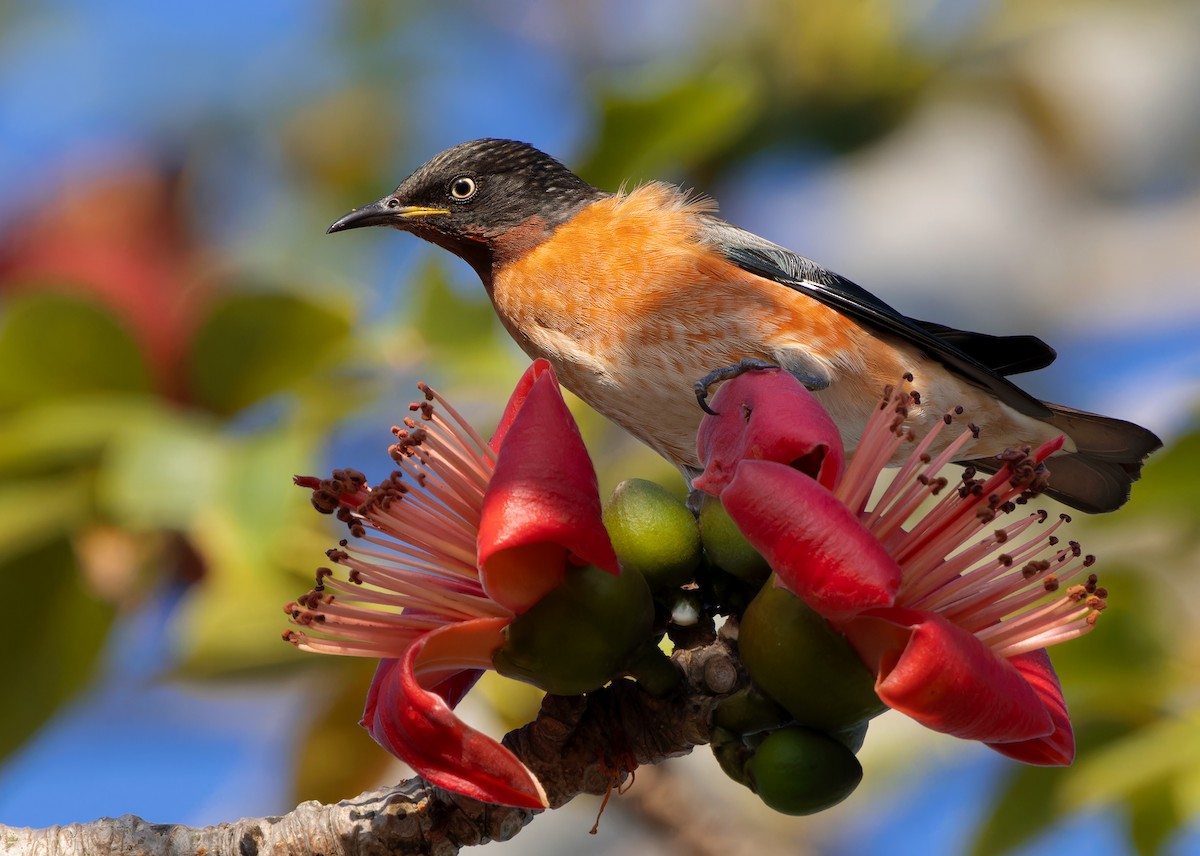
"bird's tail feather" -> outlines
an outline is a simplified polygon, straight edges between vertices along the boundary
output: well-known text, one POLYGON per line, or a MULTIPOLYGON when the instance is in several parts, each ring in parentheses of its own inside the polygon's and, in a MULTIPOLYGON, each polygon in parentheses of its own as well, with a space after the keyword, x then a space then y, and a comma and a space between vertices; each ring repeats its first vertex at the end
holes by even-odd
MULTIPOLYGON (((1068 436, 1076 447, 1076 451, 1057 453, 1046 462, 1050 472, 1050 482, 1046 494, 1073 508, 1088 513, 1101 513, 1115 510, 1128 500, 1132 483, 1139 478, 1145 458, 1162 445, 1161 440, 1152 432, 1133 423, 1048 403, 1053 415, 1045 421, 1068 436)), ((992 473, 997 469, 996 460, 987 458, 970 461, 978 468, 992 473)))

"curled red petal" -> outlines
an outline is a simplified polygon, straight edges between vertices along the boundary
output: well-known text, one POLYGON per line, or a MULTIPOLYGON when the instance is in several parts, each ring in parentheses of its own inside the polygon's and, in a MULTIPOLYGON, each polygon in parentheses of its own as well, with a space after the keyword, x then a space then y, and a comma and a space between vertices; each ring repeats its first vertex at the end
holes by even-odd
POLYGON ((781 370, 758 370, 745 373, 723 384, 715 395, 711 405, 718 415, 707 415, 702 419, 697 438, 698 454, 706 470, 693 483, 696 487, 717 496, 733 477, 738 463, 743 460, 767 460, 795 467, 831 490, 840 478, 845 466, 844 450, 837 426, 812 394, 790 374, 781 370))
POLYGON ((892 605, 901 580, 901 569, 877 540, 833 494, 810 478, 781 463, 747 460, 739 464, 734 477, 719 497, 726 510, 753 547, 760 552, 777 575, 781 585, 798 596, 824 618, 836 622, 850 619, 867 608, 892 605))
POLYGON ((877 676, 876 691, 881 701, 933 730, 966 739, 1005 744, 1046 738, 1055 732, 1055 720, 1041 691, 1030 683, 1027 671, 998 656, 971 634, 934 613, 899 607, 874 609, 840 628, 877 676))
POLYGON ((1075 745, 1072 727, 1059 681, 1045 649, 1014 656, 1008 662, 1020 673, 1041 698, 1054 724, 1054 731, 1046 736, 1029 740, 1006 743, 989 743, 989 747, 1006 756, 1027 764, 1043 766, 1065 766, 1072 763, 1075 753, 1075 745))
POLYGON ((519 614, 559 584, 570 559, 592 564, 618 574, 617 560, 601 518, 602 511, 595 472, 574 420, 566 406, 552 371, 545 371, 533 379, 499 446, 497 463, 485 496, 478 540, 478 550, 482 582, 487 593, 499 603, 519 614))
POLYGON ((371 683, 362 722, 377 742, 434 784, 485 802, 536 809, 547 807, 546 795, 533 774, 504 746, 457 719, 446 700, 425 686, 453 686, 455 676, 489 663, 492 651, 503 642, 502 632, 508 620, 488 618, 444 626, 417 639, 399 659, 382 660, 371 683))
POLYGON ((517 413, 522 406, 530 390, 536 381, 544 375, 549 375, 553 382, 557 385, 557 378, 550 363, 544 359, 540 358, 535 360, 526 370, 516 384, 495 431, 489 443, 493 451, 497 451, 502 443, 517 413))

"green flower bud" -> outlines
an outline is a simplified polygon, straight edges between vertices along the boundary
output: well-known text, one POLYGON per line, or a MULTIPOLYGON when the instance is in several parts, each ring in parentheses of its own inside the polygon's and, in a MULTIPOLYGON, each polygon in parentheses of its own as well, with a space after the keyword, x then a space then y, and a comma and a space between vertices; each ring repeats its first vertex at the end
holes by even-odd
POLYGON ((527 682, 555 694, 576 695, 595 690, 624 673, 632 654, 651 636, 654 617, 653 599, 643 577, 635 571, 625 570, 618 576, 591 565, 568 569, 562 583, 525 612, 514 619, 506 630, 506 642, 492 657, 498 673, 527 682))
POLYGON ((863 771, 854 754, 841 742, 823 733, 799 726, 789 726, 768 734, 745 765, 745 773, 752 787, 766 805, 779 812, 790 815, 809 815, 829 808, 845 799, 861 782, 863 771))
POLYGON ((739 630, 738 643, 741 659, 754 682, 792 714, 798 722, 831 732, 867 720, 886 709, 874 692, 874 678, 845 639, 799 598, 771 582, 765 584, 743 614, 739 630))
POLYGON ((699 533, 695 518, 686 506, 663 487, 653 482, 640 479, 628 479, 617 486, 603 512, 603 521, 623 568, 631 568, 643 575, 650 588, 655 591, 681 586, 691 581, 702 557, 699 533))
POLYGON ((723 507, 717 497, 705 494, 702 502, 698 521, 700 534, 704 549, 712 563, 746 583, 756 587, 761 586, 771 573, 771 569, 764 558, 750 545, 723 507))

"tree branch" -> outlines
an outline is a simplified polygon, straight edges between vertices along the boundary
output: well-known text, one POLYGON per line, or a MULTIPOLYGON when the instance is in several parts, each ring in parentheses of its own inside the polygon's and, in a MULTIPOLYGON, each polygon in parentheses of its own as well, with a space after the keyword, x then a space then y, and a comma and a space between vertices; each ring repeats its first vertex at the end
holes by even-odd
MULTIPOLYGON (((452 856, 464 846, 511 839, 539 812, 489 805, 436 788, 417 776, 393 788, 379 789, 330 806, 308 801, 284 816, 247 819, 206 827, 148 823, 133 815, 41 829, 0 826, 0 855, 45 856, 97 853, 145 856, 191 854, 323 854, 327 856, 374 856, 378 854, 430 854, 452 856)), ((554 808, 582 793, 601 794, 621 783, 633 769, 687 753, 709 740, 713 707, 718 700, 746 682, 727 638, 703 633, 690 648, 677 649, 672 658, 685 677, 681 691, 666 698, 653 698, 632 681, 618 681, 595 693, 577 697, 546 696, 536 720, 506 736, 505 742, 540 779, 554 808)))

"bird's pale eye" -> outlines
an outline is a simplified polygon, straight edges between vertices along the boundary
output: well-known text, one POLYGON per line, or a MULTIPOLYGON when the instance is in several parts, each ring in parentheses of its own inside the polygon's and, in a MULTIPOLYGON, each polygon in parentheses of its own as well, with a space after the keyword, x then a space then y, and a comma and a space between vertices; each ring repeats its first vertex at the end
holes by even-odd
POLYGON ((454 200, 461 201, 465 201, 473 197, 477 191, 477 184, 475 180, 468 176, 461 176, 456 178, 451 182, 449 191, 450 195, 454 200))

